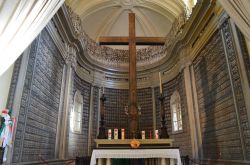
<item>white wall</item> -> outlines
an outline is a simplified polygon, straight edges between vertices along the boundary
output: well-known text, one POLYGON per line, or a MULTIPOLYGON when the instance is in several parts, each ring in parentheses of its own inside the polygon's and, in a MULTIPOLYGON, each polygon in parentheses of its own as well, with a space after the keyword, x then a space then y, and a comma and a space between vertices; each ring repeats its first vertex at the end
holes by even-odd
POLYGON ((8 96, 11 80, 14 67, 14 64, 12 64, 5 73, 0 76, 0 113, 5 107, 6 109, 6 105, 8 97, 8 96))

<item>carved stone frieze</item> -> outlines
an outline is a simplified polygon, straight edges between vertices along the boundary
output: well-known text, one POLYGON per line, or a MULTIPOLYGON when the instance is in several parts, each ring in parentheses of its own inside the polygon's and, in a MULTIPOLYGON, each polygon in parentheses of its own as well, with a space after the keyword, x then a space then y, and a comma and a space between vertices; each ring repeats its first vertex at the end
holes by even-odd
POLYGON ((124 81, 128 82, 128 78, 119 78, 111 77, 107 76, 106 79, 106 80, 119 81, 124 81))
POLYGON ((71 20, 74 30, 75 34, 78 35, 82 32, 81 22, 79 16, 75 14, 71 8, 67 6, 67 7, 71 20))
MULTIPOLYGON (((119 81, 128 82, 129 81, 128 78, 120 78, 107 76, 105 78, 106 80, 119 81)), ((139 77, 137 78, 137 82, 140 82, 147 81, 151 78, 149 76, 145 76, 143 77, 139 77)))

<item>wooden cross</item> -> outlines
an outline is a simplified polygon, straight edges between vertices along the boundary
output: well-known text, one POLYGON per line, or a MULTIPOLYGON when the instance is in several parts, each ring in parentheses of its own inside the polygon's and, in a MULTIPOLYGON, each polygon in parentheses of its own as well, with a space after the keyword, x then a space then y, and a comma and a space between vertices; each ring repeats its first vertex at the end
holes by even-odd
POLYGON ((99 44, 102 45, 129 45, 129 111, 130 123, 129 128, 132 133, 134 139, 136 134, 138 121, 137 100, 136 89, 137 85, 136 78, 136 45, 164 45, 165 43, 165 38, 159 37, 136 37, 135 30, 135 14, 133 13, 129 13, 129 36, 127 37, 100 37, 99 40, 99 44))

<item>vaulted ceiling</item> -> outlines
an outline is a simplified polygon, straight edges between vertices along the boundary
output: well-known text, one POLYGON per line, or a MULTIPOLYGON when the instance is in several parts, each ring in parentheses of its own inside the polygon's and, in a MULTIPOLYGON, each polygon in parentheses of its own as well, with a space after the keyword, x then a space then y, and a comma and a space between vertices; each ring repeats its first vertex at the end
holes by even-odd
POLYGON ((128 12, 134 12, 136 16, 136 36, 166 36, 170 30, 175 19, 182 13, 184 9, 184 5, 183 0, 66 0, 66 4, 70 6, 75 13, 80 17, 84 31, 88 34, 89 37, 95 41, 97 41, 99 36, 128 36, 128 12))

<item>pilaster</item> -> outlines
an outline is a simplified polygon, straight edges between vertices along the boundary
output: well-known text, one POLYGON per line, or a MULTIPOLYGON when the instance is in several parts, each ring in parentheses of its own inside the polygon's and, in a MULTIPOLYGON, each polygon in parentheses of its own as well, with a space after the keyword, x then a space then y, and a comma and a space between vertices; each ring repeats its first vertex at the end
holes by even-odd
POLYGON ((244 112, 244 107, 245 101, 246 100, 242 101, 244 96, 244 91, 242 87, 241 81, 236 81, 236 76, 237 78, 240 73, 238 65, 237 67, 238 62, 236 56, 236 49, 233 41, 232 28, 230 23, 230 19, 226 19, 222 25, 221 26, 221 30, 220 30, 224 48, 226 61, 226 64, 228 71, 230 81, 234 104, 234 106, 237 122, 238 127, 242 153, 244 160, 247 158, 247 154, 246 149, 247 151, 244 133, 245 126, 242 123, 244 112))
POLYGON ((193 112, 194 112, 193 114, 195 119, 193 124, 195 124, 196 130, 196 134, 198 151, 197 154, 198 152, 198 157, 201 161, 203 159, 203 155, 202 138, 200 122, 200 117, 198 105, 198 97, 196 87, 196 83, 195 78, 194 69, 193 65, 190 65, 189 69, 190 69, 192 88, 193 100, 193 112))
POLYGON ((249 98, 250 98, 250 85, 248 80, 247 73, 245 66, 245 64, 242 51, 243 51, 239 42, 240 42, 235 23, 231 21, 230 21, 232 29, 232 31, 235 43, 235 47, 237 52, 237 56, 239 65, 239 68, 240 72, 239 72, 241 80, 241 84, 243 89, 243 91, 245 102, 247 113, 249 123, 250 121, 250 102, 246 99, 249 98))
POLYGON ((62 126, 63 112, 64 98, 65 86, 66 66, 64 66, 63 71, 62 84, 61 86, 60 101, 58 116, 57 127, 56 144, 55 149, 55 154, 56 158, 59 158, 60 148, 60 138, 62 130, 61 128, 62 126))
POLYGON ((199 158, 199 148, 197 132, 197 126, 198 125, 194 124, 194 120, 196 122, 195 114, 194 97, 192 80, 193 82, 191 74, 190 69, 191 62, 188 61, 186 64, 186 65, 183 70, 184 74, 185 88, 186 92, 187 104, 188 116, 189 120, 190 132, 191 139, 192 151, 193 159, 198 160, 199 158))
POLYGON ((65 84, 63 100, 64 104, 63 105, 63 110, 61 130, 61 137, 60 144, 59 149, 60 147, 59 154, 59 159, 64 159, 68 156, 66 155, 67 145, 68 123, 68 117, 71 106, 70 102, 72 90, 73 82, 73 78, 72 73, 74 68, 75 70, 76 66, 76 53, 75 48, 66 43, 65 46, 66 57, 65 58, 66 65, 65 78, 65 84))
POLYGON ((90 101, 89 116, 89 121, 88 136, 88 155, 91 155, 91 151, 92 137, 92 123, 93 117, 92 117, 94 109, 93 108, 93 100, 94 90, 94 86, 91 86, 90 101))

